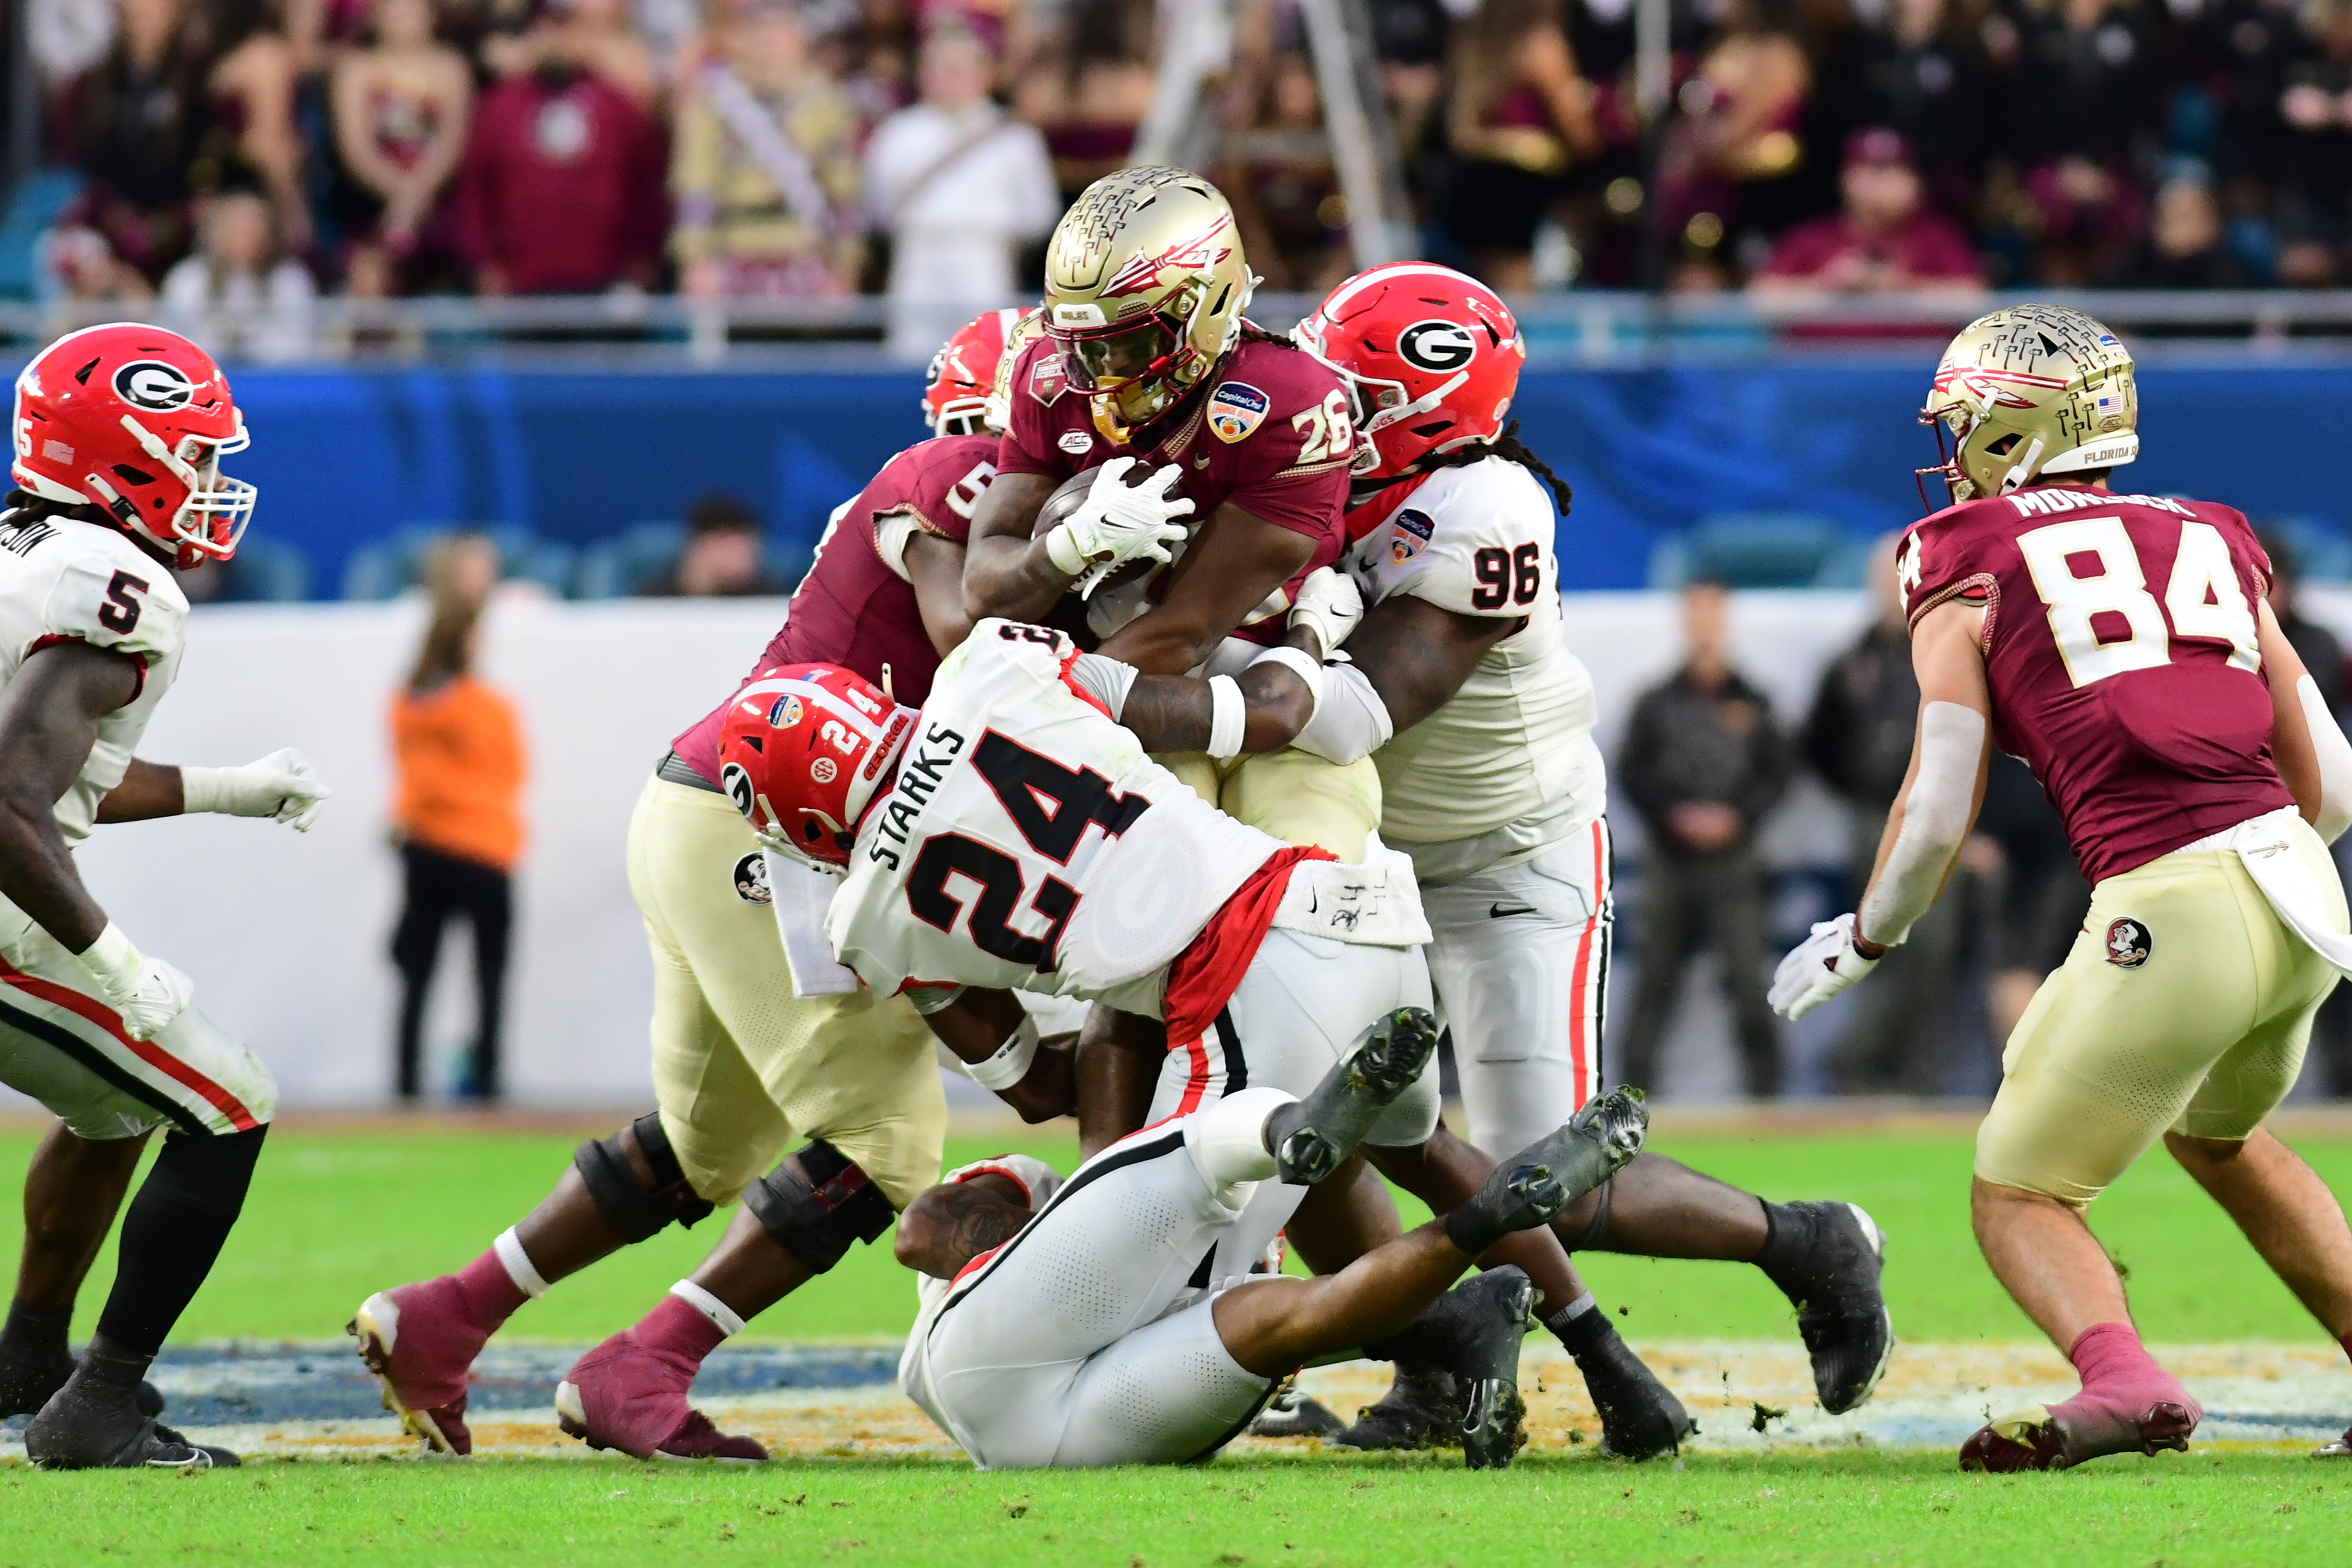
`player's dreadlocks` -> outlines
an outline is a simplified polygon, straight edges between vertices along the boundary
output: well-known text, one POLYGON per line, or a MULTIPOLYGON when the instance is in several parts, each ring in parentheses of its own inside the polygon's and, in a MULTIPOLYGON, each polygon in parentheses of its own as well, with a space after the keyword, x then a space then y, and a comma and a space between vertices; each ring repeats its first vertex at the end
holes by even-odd
POLYGON ((1516 418, 1507 423, 1499 437, 1492 444, 1475 444, 1461 447, 1433 459, 1428 465, 1432 469, 1473 464, 1491 455, 1503 457, 1528 469, 1550 488, 1560 514, 1565 517, 1570 510, 1572 499, 1571 486, 1518 438, 1519 422, 1516 418))

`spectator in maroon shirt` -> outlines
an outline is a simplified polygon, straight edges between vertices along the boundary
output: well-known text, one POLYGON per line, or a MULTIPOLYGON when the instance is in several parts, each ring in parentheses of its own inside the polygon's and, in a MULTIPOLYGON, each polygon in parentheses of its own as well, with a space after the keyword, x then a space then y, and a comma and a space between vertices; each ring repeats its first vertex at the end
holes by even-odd
POLYGON ((1800 225, 1782 235, 1748 287, 1758 294, 1770 296, 1937 289, 1976 290, 1984 287, 1979 259, 1965 233, 1949 219, 1922 204, 1922 184, 1905 139, 1892 129, 1874 128, 1857 132, 1849 142, 1842 176, 1843 211, 1800 225))
POLYGON ((457 204, 462 242, 481 294, 594 292, 625 282, 651 286, 668 218, 663 179, 667 156, 661 131, 629 92, 574 67, 551 65, 490 87, 479 101, 461 171, 457 204))

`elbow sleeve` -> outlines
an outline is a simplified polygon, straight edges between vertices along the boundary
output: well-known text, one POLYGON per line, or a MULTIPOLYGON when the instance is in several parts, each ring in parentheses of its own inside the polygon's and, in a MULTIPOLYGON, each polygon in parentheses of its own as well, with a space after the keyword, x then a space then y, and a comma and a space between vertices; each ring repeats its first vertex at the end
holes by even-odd
POLYGON ((2305 715, 2317 760, 2320 795, 2314 826, 2324 841, 2332 843, 2352 825, 2352 747, 2323 699, 2315 681, 2307 673, 2298 680, 2296 694, 2305 715))
POLYGON ((1903 824, 1886 861, 1863 901, 1859 914, 1860 930, 1869 940, 1889 946, 1898 945, 1934 901, 1969 831, 1987 735, 1985 716, 1958 703, 1933 702, 1925 706, 1920 720, 1918 768, 1903 804, 1903 824))
POLYGON ((1325 665, 1321 695, 1311 719, 1292 743, 1296 747, 1339 765, 1348 765, 1380 749, 1393 735, 1392 722, 1381 698, 1357 665, 1343 662, 1325 665))

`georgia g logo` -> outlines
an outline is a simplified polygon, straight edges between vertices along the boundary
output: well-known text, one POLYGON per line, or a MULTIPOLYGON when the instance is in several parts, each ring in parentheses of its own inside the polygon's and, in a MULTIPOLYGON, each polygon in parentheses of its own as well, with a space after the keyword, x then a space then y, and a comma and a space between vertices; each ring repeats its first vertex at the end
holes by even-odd
POLYGON ((196 388, 184 372, 171 364, 156 361, 137 361, 123 365, 114 375, 112 385, 118 395, 135 407, 157 413, 172 413, 185 408, 193 400, 196 388))
POLYGON ((754 786, 746 769, 740 763, 729 762, 722 768, 721 783, 723 790, 740 814, 748 818, 751 817, 755 800, 754 786))
POLYGON ((1407 363, 1425 371, 1444 372, 1460 370, 1470 362, 1476 352, 1476 341, 1468 329, 1457 323, 1441 319, 1425 319, 1407 327, 1399 336, 1397 352, 1407 363))

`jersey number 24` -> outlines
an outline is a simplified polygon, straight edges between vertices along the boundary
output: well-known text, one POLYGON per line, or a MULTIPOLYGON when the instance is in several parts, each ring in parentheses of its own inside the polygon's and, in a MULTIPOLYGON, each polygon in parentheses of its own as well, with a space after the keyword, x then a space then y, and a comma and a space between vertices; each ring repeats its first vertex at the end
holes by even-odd
POLYGON ((2149 591, 2144 567, 2120 517, 2091 517, 2050 525, 2020 535, 2017 542, 2048 615, 2052 633, 2075 688, 2120 674, 2169 664, 2171 638, 2220 641, 2230 645, 2229 665, 2251 672, 2261 668, 2257 625, 2223 538, 2210 523, 2185 521, 2161 605, 2149 591), (2071 562, 2095 557, 2097 570, 2079 575, 2071 562))
MULTIPOLYGON (((951 877, 966 877, 981 888, 966 929, 975 946, 999 959, 1049 974, 1056 970, 1060 938, 1079 901, 1079 892, 1050 873, 1043 877, 1031 907, 1046 924, 1042 936, 1024 936, 1010 924, 1029 889, 1020 864, 1013 857, 975 839, 950 832, 928 839, 908 874, 908 899, 914 915, 940 930, 951 931, 963 904, 948 888, 951 877)), ((1135 822, 1151 804, 1140 795, 1116 793, 1103 775, 1089 768, 1069 768, 992 730, 982 737, 971 762, 1034 852, 1066 866, 1091 823, 1116 837, 1135 822)))

